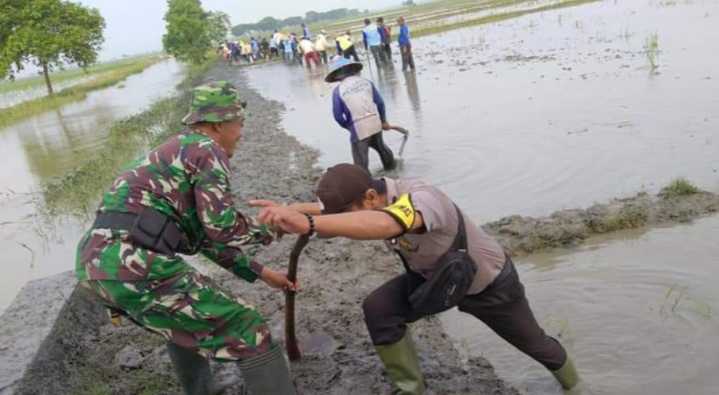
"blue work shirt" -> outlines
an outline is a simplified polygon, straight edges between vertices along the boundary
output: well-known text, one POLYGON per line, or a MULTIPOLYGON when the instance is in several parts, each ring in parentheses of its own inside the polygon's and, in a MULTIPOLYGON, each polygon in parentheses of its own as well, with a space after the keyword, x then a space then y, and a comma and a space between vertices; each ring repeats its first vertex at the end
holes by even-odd
POLYGON ((405 24, 400 26, 400 32, 398 40, 399 45, 401 46, 405 46, 410 44, 410 31, 409 27, 405 24))

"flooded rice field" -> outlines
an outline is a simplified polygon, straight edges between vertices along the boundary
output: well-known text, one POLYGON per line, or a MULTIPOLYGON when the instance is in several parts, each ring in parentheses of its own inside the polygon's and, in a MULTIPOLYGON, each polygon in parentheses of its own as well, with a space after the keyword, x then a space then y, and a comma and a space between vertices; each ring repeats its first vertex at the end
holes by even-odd
MULTIPOLYGON (((404 178, 419 177, 445 190, 480 224, 514 214, 537 216, 568 208, 584 207, 644 190, 653 194, 675 177, 685 177, 705 189, 718 189, 719 54, 711 50, 719 39, 719 4, 713 1, 616 0, 532 14, 502 22, 453 31, 414 40, 417 73, 402 73, 396 49, 394 69, 378 70, 365 61, 365 76, 373 80, 386 100, 390 122, 412 131, 398 175, 404 178)), ((516 260, 532 305, 548 332, 568 344, 585 382, 576 394, 716 394, 719 378, 712 374, 719 362, 719 292, 713 281, 719 274, 718 250, 719 217, 709 217, 690 225, 617 233, 574 250, 533 255, 516 260)), ((119 118, 141 111, 155 99, 172 92, 183 71, 173 62, 164 62, 126 80, 124 89, 112 88, 91 93, 87 100, 1 130, 0 245, 4 253, 0 300, 1 311, 27 280, 72 269, 74 250, 81 228, 76 222, 59 224, 60 231, 47 234, 36 223, 36 185, 92 157, 93 148, 103 144, 105 128, 119 118)), ((348 135, 334 123, 331 113, 331 87, 322 80, 327 70, 312 71, 277 64, 250 68, 246 74, 264 97, 284 103, 284 130, 321 151, 320 166, 352 161, 348 135)), ((500 375, 527 394, 561 393, 547 373, 468 317, 452 311, 442 317, 446 329, 465 356, 483 355, 495 364, 500 375)), ((401 135, 387 131, 385 140, 397 152, 401 135)), ((371 168, 380 174, 380 159, 372 153, 371 168)))
MULTIPOLYGON (((707 49, 719 38, 719 4, 707 0, 664 6, 657 1, 607 1, 529 15, 499 23, 458 30, 413 40, 418 73, 402 74, 396 50, 394 70, 365 69, 363 75, 374 80, 387 102, 389 122, 409 128, 412 134, 404 154, 403 177, 420 177, 445 189, 481 222, 513 214, 544 215, 563 208, 583 207, 644 189, 654 193, 674 177, 685 176, 704 188, 716 189, 719 176, 717 129, 719 118, 719 55, 707 49), (656 32, 659 40, 658 71, 650 74, 644 52, 647 36, 656 32)), ((322 80, 325 71, 308 73, 304 69, 274 65, 251 69, 251 80, 264 95, 283 102, 288 110, 283 121, 287 131, 322 151, 322 166, 351 160, 348 134, 334 123, 331 114, 331 87, 322 80)), ((391 148, 398 149, 401 137, 390 132, 384 134, 391 148)), ((382 168, 376 155, 370 163, 374 171, 382 168)))
MULTIPOLYGON (((17 105, 23 102, 42 97, 47 96, 47 89, 45 85, 41 84, 26 89, 15 91, 16 90, 0 93, 0 109, 7 108, 17 105)), ((53 88, 58 92, 63 89, 88 82, 98 78, 102 77, 102 74, 97 74, 93 75, 89 75, 53 83, 53 88)))
POLYGON ((169 60, 150 67, 142 73, 128 77, 123 88, 114 87, 89 93, 86 101, 68 105, 59 110, 46 113, 0 131, 0 219, 0 248, 3 252, 2 269, 6 275, 0 279, 0 312, 8 305, 16 293, 27 281, 72 269, 76 244, 81 231, 74 222, 57 224, 57 231, 46 232, 42 223, 46 220, 36 217, 38 195, 32 193, 39 183, 63 174, 74 167, 93 157, 93 148, 101 146, 106 136, 107 127, 117 120, 136 113, 147 107, 155 100, 173 92, 177 83, 183 79, 184 71, 175 61, 169 60))
MULTIPOLYGON (((585 381, 574 394, 598 394, 711 395, 718 393, 719 377, 715 374, 719 361, 719 291, 715 285, 719 274, 719 217, 710 217, 687 226, 619 233, 590 243, 577 252, 562 251, 526 257, 518 260, 519 272, 535 314, 548 333, 562 341, 574 356, 577 369, 585 381)), ((542 367, 514 349, 472 317, 454 310, 442 316, 446 329, 464 355, 482 355, 492 363, 500 377, 527 394, 548 394, 561 392, 542 367)))
MULTIPOLYGON (((413 40, 418 72, 402 74, 396 50, 394 69, 378 70, 365 60, 364 76, 373 80, 387 102, 389 122, 411 129, 399 176, 406 178, 419 177, 443 189, 480 223, 515 214, 538 216, 634 194, 642 189, 653 194, 676 177, 686 177, 704 189, 716 191, 719 184, 719 96, 719 55, 710 49, 719 38, 719 4, 712 1, 685 1, 617 0, 532 14, 498 23, 459 30, 413 40)), ((517 260, 533 307, 548 331, 568 344, 586 381, 576 394, 717 394, 719 378, 712 374, 719 362, 718 291, 714 281, 719 274, 718 246, 719 218, 711 216, 692 225, 616 234, 610 239, 599 239, 579 251, 530 256, 517 260)), ((248 75, 262 94, 285 104, 284 129, 321 151, 320 166, 352 161, 347 132, 336 126, 331 114, 332 87, 322 81, 326 70, 307 71, 299 67, 274 65, 251 69, 248 75)), ((442 318, 449 332, 467 356, 483 355, 496 365, 500 375, 528 394, 562 393, 547 373, 492 334, 481 324, 456 312, 442 318)), ((396 153, 401 137, 386 131, 385 138, 396 153)), ((372 153, 371 169, 381 175, 380 159, 372 153)))

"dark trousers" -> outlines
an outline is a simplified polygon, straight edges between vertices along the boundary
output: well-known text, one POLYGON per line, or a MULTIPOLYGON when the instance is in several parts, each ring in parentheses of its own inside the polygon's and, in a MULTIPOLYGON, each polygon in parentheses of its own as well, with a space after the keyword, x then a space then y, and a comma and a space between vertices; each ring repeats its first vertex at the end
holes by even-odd
POLYGON ((355 48, 356 47, 352 46, 343 51, 343 56, 345 59, 349 59, 352 57, 356 63, 360 61, 355 48))
POLYGON ((328 54, 326 50, 324 51, 317 51, 317 53, 319 56, 319 57, 323 64, 327 64, 328 62, 328 54))
POLYGON ((352 153, 355 165, 358 165, 368 169, 369 159, 369 147, 373 148, 379 155, 385 170, 389 170, 395 167, 395 161, 393 153, 389 147, 387 147, 383 140, 382 131, 376 134, 358 142, 352 143, 352 153))
MULTIPOLYGON (((561 368, 567 362, 567 354, 563 346, 546 334, 536 321, 513 263, 508 259, 504 269, 498 278, 484 290, 478 294, 465 297, 458 307, 460 311, 473 315, 485 324, 506 341, 550 370, 555 371, 561 368)), ((420 284, 414 280, 414 276, 405 273, 389 281, 375 290, 363 301, 364 319, 374 345, 387 345, 396 343, 403 337, 408 323, 407 318, 412 310, 407 297, 420 284)))
POLYGON ((372 46, 371 45, 370 50, 376 63, 377 68, 380 69, 382 65, 388 64, 387 63, 386 54, 381 44, 376 46, 372 46))
POLYGON ((392 60, 392 51, 390 43, 385 43, 382 45, 385 53, 386 58, 391 62, 392 60))
POLYGON ((415 64, 413 59, 411 42, 410 44, 404 45, 400 47, 401 51, 402 59, 402 70, 407 71, 408 66, 411 70, 415 70, 415 64))

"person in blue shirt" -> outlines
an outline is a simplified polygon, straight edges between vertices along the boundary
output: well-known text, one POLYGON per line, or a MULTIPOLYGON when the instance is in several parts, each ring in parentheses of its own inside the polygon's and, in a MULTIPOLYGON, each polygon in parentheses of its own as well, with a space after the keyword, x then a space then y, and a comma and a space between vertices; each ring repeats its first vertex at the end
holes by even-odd
POLYGON ((364 19, 365 26, 363 33, 363 38, 365 50, 366 51, 370 50, 375 60, 377 68, 380 69, 382 65, 388 63, 385 52, 382 48, 382 44, 386 41, 386 35, 384 29, 380 28, 369 19, 364 19))
POLYGON ((301 36, 311 39, 311 36, 309 28, 307 27, 305 23, 303 23, 301 24, 303 35, 301 36))
POLYGON ((399 17, 397 21, 400 26, 400 31, 398 41, 402 57, 402 68, 403 72, 406 72, 408 67, 413 71, 415 70, 415 64, 413 59, 411 42, 410 39, 410 30, 405 21, 403 17, 399 17))
POLYGON ((258 41, 253 37, 251 37, 251 46, 253 55, 256 61, 260 59, 260 47, 258 41))
POLYGON ((389 170, 395 167, 396 163, 392 150, 384 144, 382 132, 391 128, 386 118, 385 104, 381 96, 372 82, 358 75, 363 67, 362 63, 355 62, 341 57, 331 64, 331 70, 324 80, 329 83, 340 82, 333 92, 333 114, 336 121, 341 127, 349 131, 354 164, 368 169, 369 155, 369 148, 373 148, 379 155, 385 170, 389 170))
POLYGON ((284 50, 284 56, 285 64, 295 64, 294 45, 294 38, 289 35, 282 43, 284 50))
POLYGON ((382 48, 384 51, 388 60, 391 64, 392 60, 391 41, 391 31, 392 31, 390 26, 385 24, 383 17, 379 17, 377 20, 378 27, 384 32, 382 48))

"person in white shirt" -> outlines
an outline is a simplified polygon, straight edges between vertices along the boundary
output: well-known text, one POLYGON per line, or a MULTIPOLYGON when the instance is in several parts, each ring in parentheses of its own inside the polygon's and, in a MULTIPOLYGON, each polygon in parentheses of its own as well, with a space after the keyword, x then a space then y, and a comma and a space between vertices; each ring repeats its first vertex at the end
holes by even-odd
POLYGON ((320 34, 316 36, 315 45, 315 50, 323 63, 326 64, 328 63, 328 45, 326 37, 326 31, 322 30, 320 34))
POLYGON ((314 63, 316 67, 320 67, 320 61, 318 56, 315 50, 314 46, 310 40, 310 38, 305 36, 301 40, 299 44, 299 48, 301 52, 304 56, 304 61, 308 69, 312 69, 311 68, 310 60, 314 63))

